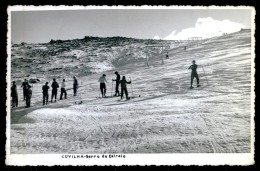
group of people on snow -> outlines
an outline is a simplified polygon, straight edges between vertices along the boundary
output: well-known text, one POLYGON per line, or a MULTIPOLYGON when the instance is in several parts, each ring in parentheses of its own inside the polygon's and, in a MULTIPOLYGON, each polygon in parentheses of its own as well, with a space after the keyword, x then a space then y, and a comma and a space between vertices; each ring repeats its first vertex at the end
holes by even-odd
MULTIPOLYGON (((29 84, 27 79, 25 79, 21 86, 23 89, 23 98, 25 102, 26 100, 26 108, 29 108, 31 103, 32 92, 31 87, 33 86, 29 85, 29 84)), ((13 85, 11 87, 12 106, 13 107, 18 107, 18 95, 16 83, 17 82, 13 81, 13 85)), ((59 85, 56 80, 54 77, 51 87, 52 87, 51 101, 49 102, 53 102, 53 98, 55 102, 56 102, 59 85)), ((46 82, 45 85, 42 86, 43 100, 43 105, 47 105, 49 101, 49 95, 48 91, 50 88, 48 84, 50 83, 46 82)), ((64 99, 63 98, 63 94, 64 94, 64 98, 67 99, 67 96, 65 79, 64 78, 61 84, 61 89, 60 100, 64 99)), ((77 94, 78 84, 78 82, 75 76, 73 78, 73 88, 74 96, 78 95, 77 94)))
MULTIPOLYGON (((32 92, 31 87, 32 87, 29 83, 27 79, 25 79, 21 86, 23 90, 23 100, 26 101, 26 106, 27 108, 30 107, 31 101, 32 92)), ((13 85, 11 87, 11 91, 12 103, 12 107, 18 107, 18 95, 16 83, 17 82, 13 81, 13 85)))
MULTIPOLYGON (((127 100, 129 99, 128 94, 127 88, 126 84, 131 84, 131 81, 127 82, 125 76, 122 77, 122 80, 120 80, 120 76, 118 72, 116 70, 115 74, 117 75, 116 78, 111 80, 116 82, 115 91, 115 95, 113 96, 121 96, 121 100, 123 98, 123 94, 125 94, 127 100), (121 93, 119 93, 119 84, 121 84, 121 93)), ((27 79, 25 79, 21 86, 23 89, 23 95, 24 99, 26 102, 26 108, 30 107, 32 94, 31 85, 30 86, 27 79)), ((14 80, 11 88, 12 106, 13 107, 18 107, 18 95, 16 83, 14 80)), ((49 91, 50 87, 48 82, 47 82, 42 86, 43 100, 43 105, 47 105, 49 101, 49 91)), ((56 102, 59 85, 54 77, 52 84, 51 85, 52 90, 51 97, 51 101, 49 102, 56 102)), ((107 84, 106 75, 104 74, 99 78, 100 86, 100 92, 101 90, 102 97, 106 97, 106 82, 107 84)), ((64 94, 64 98, 67 99, 66 82, 64 78, 61 84, 60 95, 60 100, 62 100, 64 94)), ((78 82, 75 76, 73 78, 73 92, 74 96, 77 96, 78 82)))
MULTIPOLYGON (((131 84, 131 81, 126 81, 126 77, 124 76, 123 75, 122 80, 120 80, 120 76, 118 72, 116 70, 115 75, 116 73, 116 79, 113 79, 111 80, 116 82, 115 91, 115 95, 113 96, 121 96, 121 100, 123 98, 123 94, 125 94, 127 100, 131 98, 128 97, 128 93, 126 84, 131 84), (121 83, 121 95, 119 92, 119 86, 121 83)), ((106 97, 106 84, 104 83, 107 83, 106 76, 104 73, 99 79, 98 81, 100 82, 100 89, 102 96, 102 97, 106 97)))
MULTIPOLYGON (((54 78, 51 86, 52 88, 51 101, 49 102, 53 102, 53 98, 55 103, 56 102, 58 89, 59 88, 59 84, 57 82, 55 78, 54 78)), ((47 105, 48 104, 48 100, 49 96, 48 91, 50 87, 49 88, 48 83, 47 81, 43 87, 42 85, 43 99, 43 105, 47 105)), ((60 96, 60 100, 64 99, 63 98, 63 94, 64 94, 64 98, 67 99, 66 82, 66 81, 64 78, 61 84, 61 87, 60 92, 61 90, 60 96)), ((73 91, 75 97, 77 95, 78 83, 78 82, 75 76, 73 78, 73 91)))
MULTIPOLYGON (((127 84, 131 84, 131 81, 126 81, 126 77, 124 75, 120 81, 120 75, 116 70, 115 75, 116 73, 116 79, 111 80, 116 82, 115 87, 115 95, 113 96, 121 96, 121 100, 122 99, 124 94, 125 94, 127 100, 129 99, 128 95, 127 84), (119 85, 121 85, 121 94, 119 91, 119 85)), ((30 107, 32 94, 31 85, 30 86, 27 79, 25 79, 21 86, 23 89, 23 98, 26 102, 26 108, 30 107)), ((197 73, 197 71, 198 65, 197 65, 195 60, 193 60, 191 66, 187 69, 191 69, 191 85, 190 87, 192 90, 193 86, 193 81, 195 77, 197 82, 197 87, 200 87, 199 81, 199 77, 197 73)), ((18 98, 17 87, 15 81, 13 81, 13 85, 11 87, 12 107, 18 107, 18 98)), ((55 101, 56 102, 59 85, 54 77, 51 87, 52 87, 51 102, 55 101)), ((49 82, 47 82, 42 86, 43 100, 43 105, 47 105, 49 100, 49 96, 48 91, 50 87, 48 86, 49 82)), ((100 89, 102 96, 102 97, 106 97, 106 82, 107 84, 106 76, 104 73, 99 79, 100 85, 100 89)), ((63 94, 64 94, 64 98, 67 99, 66 84, 66 82, 64 78, 61 84, 61 86, 60 100, 64 99, 63 98, 63 94)), ((78 82, 75 76, 73 78, 73 92, 74 96, 77 96, 78 82)))

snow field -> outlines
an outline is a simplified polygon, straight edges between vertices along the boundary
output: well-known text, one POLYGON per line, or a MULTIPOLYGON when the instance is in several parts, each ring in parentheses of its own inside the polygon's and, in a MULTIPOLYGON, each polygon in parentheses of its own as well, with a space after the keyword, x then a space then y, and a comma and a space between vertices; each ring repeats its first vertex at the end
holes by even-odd
MULTIPOLYGON (((53 103, 46 107, 33 110, 16 123, 11 125, 11 153, 18 153, 246 153, 250 152, 250 127, 251 65, 249 33, 238 36, 235 34, 229 38, 229 42, 220 38, 206 42, 202 45, 189 49, 185 52, 181 51, 169 51, 170 60, 165 60, 165 65, 161 65, 160 58, 153 57, 150 62, 151 66, 146 68, 145 63, 132 63, 106 72, 108 81, 107 88, 107 95, 111 94, 111 79, 115 78, 114 71, 118 70, 121 76, 125 75, 128 80, 132 79, 134 96, 130 101, 119 101, 118 97, 101 99, 97 98, 99 86, 98 79, 101 74, 94 74, 90 76, 80 78, 83 84, 79 91, 82 95, 83 105, 74 105, 73 98, 53 103), (190 90, 190 73, 187 69, 194 58, 199 66, 203 66, 210 86, 207 85, 206 78, 202 68, 197 68, 202 87, 190 90), (60 108, 61 105, 67 105, 67 107, 60 108)), ((131 85, 128 85, 128 91, 131 98, 131 85)), ((36 99, 34 99, 37 107, 36 99)))

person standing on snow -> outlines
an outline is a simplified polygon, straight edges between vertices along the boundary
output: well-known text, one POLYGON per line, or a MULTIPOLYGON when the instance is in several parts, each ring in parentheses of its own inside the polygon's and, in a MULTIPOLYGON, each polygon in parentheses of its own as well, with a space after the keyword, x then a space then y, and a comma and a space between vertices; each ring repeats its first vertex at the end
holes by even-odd
POLYGON ((26 88, 26 108, 29 108, 30 107, 32 94, 31 86, 27 83, 26 88))
POLYGON ((116 81, 115 94, 114 96, 119 96, 120 95, 119 92, 119 86, 120 76, 117 71, 115 73, 117 76, 115 80, 113 78, 112 81, 116 81))
POLYGON ((23 98, 25 101, 26 97, 26 85, 28 84, 28 80, 26 79, 24 79, 24 81, 21 86, 23 89, 23 98))
POLYGON ((191 69, 191 86, 190 87, 192 90, 193 86, 192 87, 194 78, 195 77, 197 81, 197 87, 200 87, 199 82, 199 77, 197 73, 197 69, 198 65, 197 66, 195 59, 194 61, 193 59, 192 64, 188 69, 191 69))
POLYGON ((78 84, 78 82, 75 76, 72 78, 74 79, 73 82, 73 86, 74 96, 78 95, 77 94, 78 84))
POLYGON ((123 97, 124 92, 125 92, 126 98, 127 100, 131 98, 128 97, 128 93, 126 84, 131 84, 131 81, 127 82, 125 77, 124 75, 121 81, 119 81, 119 84, 121 84, 121 100, 123 97))
POLYGON ((59 86, 57 82, 56 83, 56 79, 53 79, 53 82, 51 86, 52 86, 52 90, 51 103, 54 96, 55 97, 55 101, 56 103, 57 93, 59 86))
POLYGON ((169 59, 169 56, 167 51, 166 58, 167 59, 169 59))
POLYGON ((18 98, 17 87, 15 83, 15 81, 13 81, 13 86, 12 84, 11 91, 12 103, 12 107, 17 107, 18 105, 18 98))
POLYGON ((99 79, 98 81, 100 82, 100 92, 101 90, 102 97, 106 97, 106 83, 105 85, 106 81, 107 83, 106 76, 104 73, 99 79))
POLYGON ((48 103, 48 96, 49 98, 48 89, 49 89, 48 82, 46 82, 45 85, 42 86, 43 96, 43 105, 47 105, 48 103))
POLYGON ((63 82, 61 84, 61 89, 60 100, 62 100, 63 94, 64 92, 65 96, 65 99, 67 99, 67 93, 65 87, 66 87, 65 84, 65 79, 63 79, 63 82))

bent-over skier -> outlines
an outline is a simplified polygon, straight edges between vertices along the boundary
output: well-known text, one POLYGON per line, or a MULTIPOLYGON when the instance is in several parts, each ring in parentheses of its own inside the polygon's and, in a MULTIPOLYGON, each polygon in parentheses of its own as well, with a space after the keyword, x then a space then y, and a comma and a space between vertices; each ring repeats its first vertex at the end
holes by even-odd
POLYGON ((194 78, 195 77, 197 81, 197 87, 200 87, 199 82, 199 77, 197 73, 197 69, 198 65, 197 66, 195 59, 194 61, 193 59, 192 64, 188 69, 191 69, 191 86, 190 87, 192 90, 193 86, 192 87, 194 78))

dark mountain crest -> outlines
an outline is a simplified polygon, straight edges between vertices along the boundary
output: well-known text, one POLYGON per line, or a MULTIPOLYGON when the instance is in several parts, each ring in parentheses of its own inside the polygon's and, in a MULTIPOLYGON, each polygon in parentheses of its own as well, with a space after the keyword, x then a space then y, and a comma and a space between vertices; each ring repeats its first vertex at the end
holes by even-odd
POLYGON ((152 44, 160 42, 164 41, 163 40, 145 39, 140 39, 125 37, 118 36, 110 37, 98 37, 90 36, 86 36, 82 39, 78 39, 66 40, 56 40, 50 39, 52 40, 48 43, 51 44, 55 44, 68 43, 72 43, 77 44, 77 43, 93 41, 94 42, 114 42, 116 44, 117 44, 116 42, 121 42, 138 43, 143 43, 152 44))

